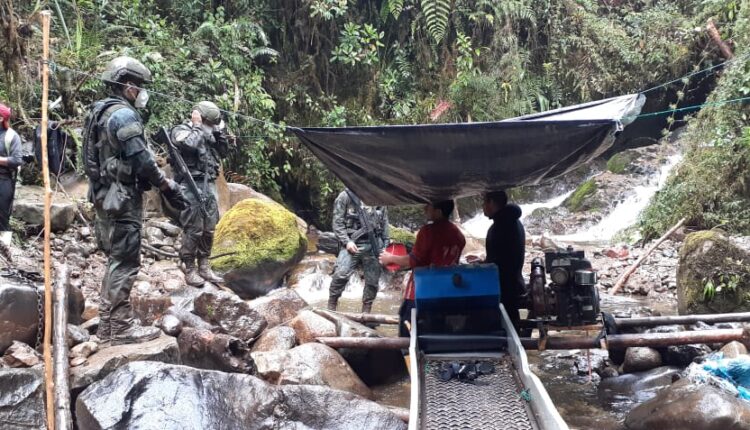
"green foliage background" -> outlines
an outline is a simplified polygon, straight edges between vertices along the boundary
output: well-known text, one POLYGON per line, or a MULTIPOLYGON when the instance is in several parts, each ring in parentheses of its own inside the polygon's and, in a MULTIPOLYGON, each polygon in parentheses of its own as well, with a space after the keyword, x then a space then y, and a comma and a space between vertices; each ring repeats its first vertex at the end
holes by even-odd
MULTIPOLYGON (((39 0, 35 2, 14 2, 14 14, 27 23, 17 42, 0 46, 0 97, 21 107, 18 128, 33 128, 40 101, 38 11, 47 8, 53 11, 53 60, 60 67, 53 77, 51 100, 62 97, 61 106, 51 114, 60 119, 82 119, 86 106, 103 95, 103 87, 95 80, 62 69, 68 67, 97 75, 109 59, 122 54, 133 55, 155 72, 153 90, 189 100, 211 99, 226 109, 246 116, 230 116, 229 125, 238 142, 226 166, 231 180, 244 182, 281 200, 306 219, 326 229, 330 223, 330 205, 342 186, 297 142, 272 123, 306 126, 329 126, 496 120, 637 91, 720 61, 700 27, 712 16, 720 27, 741 22, 745 9, 737 1, 701 0, 159 0, 39 0), (431 118, 437 106, 450 107, 435 119, 431 118)), ((154 95, 150 103, 149 128, 177 124, 189 115, 190 104, 154 95)), ((667 220, 646 221, 646 227, 657 231, 667 220)), ((727 35, 740 34, 735 27, 727 35)), ((714 97, 730 95, 728 90, 714 97)))

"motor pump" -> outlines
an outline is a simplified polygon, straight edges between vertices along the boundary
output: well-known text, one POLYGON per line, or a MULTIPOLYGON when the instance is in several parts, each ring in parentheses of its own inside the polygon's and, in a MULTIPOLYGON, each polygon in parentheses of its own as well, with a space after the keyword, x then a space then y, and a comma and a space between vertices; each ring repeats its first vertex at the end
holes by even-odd
POLYGON ((529 303, 530 317, 555 326, 579 326, 596 324, 600 311, 600 302, 597 287, 597 276, 591 265, 590 261, 586 259, 584 251, 575 251, 571 246, 564 251, 546 252, 543 260, 538 257, 532 261, 529 289, 530 305, 529 303), (550 283, 545 279, 549 273, 550 283))

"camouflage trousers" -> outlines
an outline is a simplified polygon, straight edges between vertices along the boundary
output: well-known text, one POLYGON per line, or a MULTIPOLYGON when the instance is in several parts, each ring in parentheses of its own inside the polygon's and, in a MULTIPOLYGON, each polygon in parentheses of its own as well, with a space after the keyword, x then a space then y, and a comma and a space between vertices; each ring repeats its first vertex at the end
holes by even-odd
POLYGON ((187 199, 190 203, 189 207, 182 211, 180 215, 180 223, 183 229, 182 246, 180 250, 180 258, 184 261, 194 261, 196 257, 200 259, 208 257, 211 252, 215 229, 219 219, 218 200, 215 181, 209 181, 204 183, 202 179, 195 179, 199 191, 207 196, 206 215, 200 208, 200 200, 185 183, 181 183, 187 199))
POLYGON ((349 280, 357 266, 361 266, 364 272, 365 282, 362 299, 363 303, 371 303, 375 300, 378 290, 379 279, 382 271, 380 264, 371 251, 369 244, 357 244, 359 251, 355 254, 351 254, 345 249, 341 249, 338 255, 334 272, 329 289, 329 297, 337 299, 341 296, 349 280))

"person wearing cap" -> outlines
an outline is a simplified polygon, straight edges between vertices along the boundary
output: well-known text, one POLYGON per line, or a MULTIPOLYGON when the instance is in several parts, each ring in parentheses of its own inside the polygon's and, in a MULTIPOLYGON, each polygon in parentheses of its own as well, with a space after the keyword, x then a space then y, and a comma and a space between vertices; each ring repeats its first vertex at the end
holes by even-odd
MULTIPOLYGON (((412 269, 419 267, 442 267, 457 265, 466 242, 465 238, 458 227, 449 220, 450 216, 453 212, 455 205, 454 200, 446 200, 425 205, 424 210, 428 223, 418 231, 414 245, 410 254, 402 256, 395 255, 384 251, 380 256, 379 260, 381 264, 385 265, 394 263, 402 267, 408 267, 412 269)), ((415 301, 415 287, 413 271, 409 278, 399 313, 400 322, 399 327, 399 336, 404 337, 409 337, 409 332, 404 323, 410 320, 411 311, 414 307, 415 301)))
POLYGON ((84 170, 90 182, 89 197, 95 208, 97 220, 96 231, 99 245, 108 257, 108 264, 103 278, 99 311, 100 321, 96 336, 103 342, 111 341, 113 345, 150 341, 159 336, 161 330, 152 326, 142 326, 134 315, 130 300, 130 293, 140 268, 140 255, 143 208, 143 192, 155 186, 174 207, 185 208, 188 204, 179 185, 168 178, 158 166, 145 138, 143 121, 137 109, 144 109, 148 100, 148 93, 144 88, 151 80, 151 73, 141 62, 129 57, 117 57, 107 65, 102 77, 110 92, 110 96, 93 104, 84 122, 83 141, 84 170))
POLYGON ((4 232, 10 230, 9 221, 11 214, 14 197, 16 177, 19 168, 23 163, 23 159, 21 151, 21 140, 19 136, 10 126, 10 119, 12 112, 10 107, 4 104, 0 103, 0 209, 0 231, 4 232))
POLYGON ((221 112, 217 105, 209 101, 202 101, 193 107, 190 119, 172 129, 171 138, 184 161, 201 195, 197 197, 188 185, 189 178, 183 176, 181 172, 175 175, 175 179, 182 185, 190 205, 180 212, 179 220, 183 230, 182 245, 179 253, 184 266, 187 285, 201 287, 205 282, 220 283, 224 280, 211 270, 209 260, 213 242, 215 228, 219 220, 218 201, 216 183, 222 158, 227 157, 228 147, 221 112))

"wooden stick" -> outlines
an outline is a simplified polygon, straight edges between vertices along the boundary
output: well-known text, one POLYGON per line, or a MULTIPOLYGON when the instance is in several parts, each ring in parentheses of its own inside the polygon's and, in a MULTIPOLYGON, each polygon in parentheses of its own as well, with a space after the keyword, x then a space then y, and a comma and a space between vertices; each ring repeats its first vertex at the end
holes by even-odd
POLYGON ((611 294, 617 294, 620 289, 625 286, 629 278, 635 271, 659 245, 672 235, 673 233, 683 225, 686 220, 684 217, 675 225, 661 237, 629 268, 621 276, 616 283, 611 291, 611 294))
POLYGON ((43 27, 43 69, 42 73, 43 85, 41 113, 42 111, 41 132, 42 166, 44 189, 44 281, 45 289, 44 312, 44 351, 45 373, 47 430, 55 430, 54 409, 54 391, 52 353, 51 348, 52 313, 51 261, 50 240, 51 218, 50 214, 51 206, 51 192, 48 162, 47 139, 48 117, 49 67, 49 44, 50 22, 51 15, 49 11, 42 11, 41 15, 43 27))
POLYGON ((335 312, 347 318, 360 323, 394 324, 397 325, 399 324, 399 318, 396 316, 394 316, 379 314, 353 313, 347 312, 335 312))
POLYGON ((671 325, 694 324, 698 322, 703 322, 709 324, 732 322, 750 322, 750 312, 743 312, 739 313, 709 314, 685 315, 650 317, 615 318, 615 324, 618 329, 622 328, 637 327, 650 327, 664 325, 671 325))
POLYGON ((726 60, 731 59, 735 56, 727 43, 723 41, 719 32, 717 28, 714 23, 712 18, 709 18, 707 22, 707 31, 709 35, 713 41, 717 46, 726 60))
POLYGON ((58 430, 72 430, 72 424, 71 403, 69 387, 69 369, 67 337, 68 303, 68 265, 61 265, 56 269, 57 279, 54 295, 53 353, 54 359, 55 421, 58 430))

